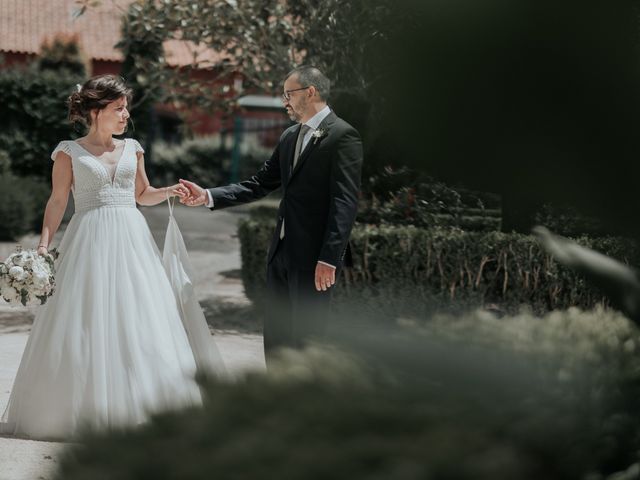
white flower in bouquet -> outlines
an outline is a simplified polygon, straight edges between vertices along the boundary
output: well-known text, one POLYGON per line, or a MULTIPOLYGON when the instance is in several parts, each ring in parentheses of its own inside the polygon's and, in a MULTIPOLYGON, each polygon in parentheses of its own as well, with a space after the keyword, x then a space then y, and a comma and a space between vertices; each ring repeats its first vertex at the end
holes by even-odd
POLYGON ((19 253, 12 254, 7 261, 7 264, 10 264, 9 260, 16 266, 22 267, 26 261, 27 257, 23 252, 19 252, 19 253))
POLYGON ((9 303, 13 304, 17 304, 21 299, 19 294, 17 290, 7 284, 0 287, 0 295, 9 303))
POLYGON ((38 289, 42 289, 49 284, 49 273, 40 267, 34 268, 32 274, 32 279, 34 287, 38 289))
POLYGON ((23 280, 27 279, 28 275, 28 273, 20 266, 14 266, 9 269, 9 276, 18 282, 22 282, 23 280))

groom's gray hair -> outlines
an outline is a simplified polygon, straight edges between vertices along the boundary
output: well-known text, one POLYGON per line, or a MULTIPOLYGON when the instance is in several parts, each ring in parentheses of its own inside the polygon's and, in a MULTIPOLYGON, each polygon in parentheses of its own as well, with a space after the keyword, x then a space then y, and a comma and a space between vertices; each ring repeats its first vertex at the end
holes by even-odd
POLYGON ((326 102, 328 100, 330 92, 330 80, 323 74, 321 70, 314 66, 301 66, 293 69, 286 75, 285 80, 296 74, 298 80, 302 86, 314 86, 321 100, 326 102))

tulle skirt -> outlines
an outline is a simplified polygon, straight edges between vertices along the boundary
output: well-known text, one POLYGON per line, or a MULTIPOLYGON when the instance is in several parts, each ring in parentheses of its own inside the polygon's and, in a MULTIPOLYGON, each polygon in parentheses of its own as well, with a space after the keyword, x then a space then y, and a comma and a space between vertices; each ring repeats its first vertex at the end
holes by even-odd
POLYGON ((74 214, 59 248, 60 254, 56 268, 56 292, 38 311, 17 374, 6 411, 3 416, 2 432, 37 438, 71 438, 82 430, 115 428, 143 423, 154 412, 201 403, 200 391, 194 379, 196 367, 193 353, 179 315, 175 297, 161 261, 160 255, 144 217, 136 208, 105 207, 74 214))

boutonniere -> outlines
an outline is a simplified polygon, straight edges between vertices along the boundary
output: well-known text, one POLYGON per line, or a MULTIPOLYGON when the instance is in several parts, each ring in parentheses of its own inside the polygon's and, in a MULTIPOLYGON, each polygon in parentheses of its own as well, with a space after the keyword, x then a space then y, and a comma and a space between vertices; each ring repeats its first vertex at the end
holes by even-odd
POLYGON ((312 133, 312 137, 314 141, 314 144, 318 142, 317 141, 327 135, 327 131, 323 129, 317 129, 312 133))

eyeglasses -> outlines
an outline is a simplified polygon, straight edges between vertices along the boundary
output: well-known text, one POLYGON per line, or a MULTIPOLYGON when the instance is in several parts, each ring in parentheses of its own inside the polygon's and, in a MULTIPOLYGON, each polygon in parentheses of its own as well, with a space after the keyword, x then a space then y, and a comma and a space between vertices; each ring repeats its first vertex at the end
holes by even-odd
POLYGON ((290 94, 293 92, 303 90, 310 88, 310 86, 305 86, 307 87, 303 87, 295 89, 285 91, 282 95, 283 100, 288 101, 290 100, 291 96, 290 94))

